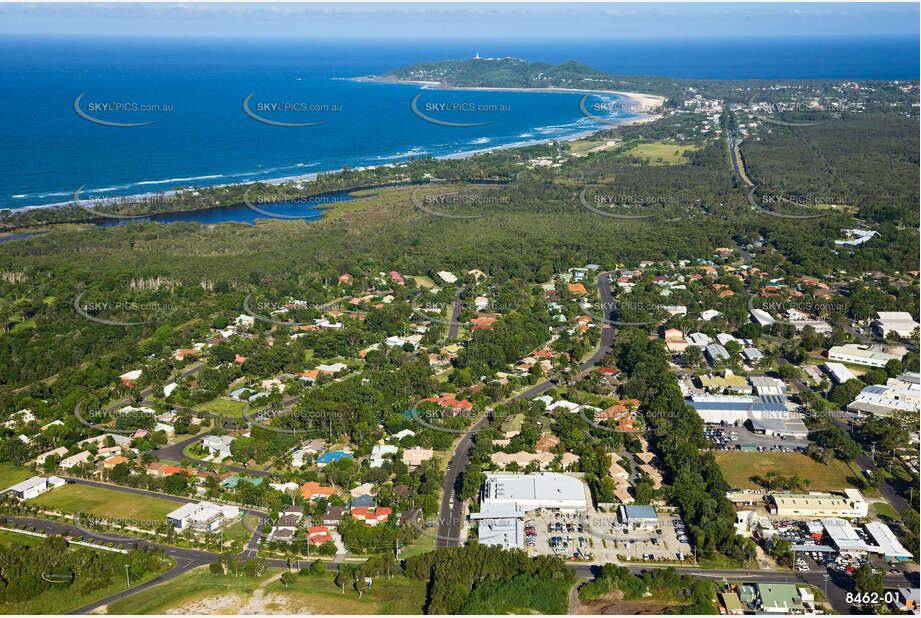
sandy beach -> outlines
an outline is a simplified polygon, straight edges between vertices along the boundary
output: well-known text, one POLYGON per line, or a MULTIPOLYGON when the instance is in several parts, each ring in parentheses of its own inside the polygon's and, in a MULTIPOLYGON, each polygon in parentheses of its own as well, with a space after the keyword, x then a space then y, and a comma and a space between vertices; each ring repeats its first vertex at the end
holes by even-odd
POLYGON ((379 83, 404 84, 414 84, 422 86, 424 89, 472 91, 515 92, 562 93, 607 94, 622 96, 629 99, 641 109, 651 109, 662 106, 667 101, 665 97, 651 94, 599 89, 582 89, 549 87, 551 88, 508 88, 486 87, 460 87, 450 86, 439 82, 416 80, 396 80, 367 77, 353 78, 353 81, 379 83))

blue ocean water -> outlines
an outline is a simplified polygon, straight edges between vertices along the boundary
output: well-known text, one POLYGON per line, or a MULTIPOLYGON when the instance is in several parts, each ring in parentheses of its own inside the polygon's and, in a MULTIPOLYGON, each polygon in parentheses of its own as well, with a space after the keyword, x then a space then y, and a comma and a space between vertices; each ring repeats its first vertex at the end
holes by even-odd
POLYGON ((191 186, 281 178, 349 167, 375 165, 422 155, 444 156, 577 134, 599 126, 579 112, 579 93, 486 92, 421 90, 419 85, 364 83, 342 79, 386 71, 419 61, 480 56, 511 56, 554 63, 575 60, 612 73, 709 78, 783 78, 918 79, 917 40, 909 38, 815 38, 801 41, 756 39, 663 41, 412 41, 408 42, 207 40, 31 37, 0 38, 0 78, 6 96, 0 97, 0 166, 0 209, 66 202, 81 185, 84 196, 105 197, 150 193, 191 186), (75 113, 73 100, 83 92, 79 108, 95 118, 118 123, 156 122, 145 126, 119 127, 94 124, 75 113), (250 110, 275 122, 322 124, 294 127, 275 126, 257 121, 243 112, 243 101, 251 92, 250 110), (444 126, 424 121, 412 113, 409 103, 419 92, 418 109, 438 120, 481 126, 444 126), (170 111, 109 111, 102 106, 158 105, 170 111), (272 104, 292 108, 287 112, 272 111, 272 104), (320 111, 301 111, 301 106, 320 106, 320 111))

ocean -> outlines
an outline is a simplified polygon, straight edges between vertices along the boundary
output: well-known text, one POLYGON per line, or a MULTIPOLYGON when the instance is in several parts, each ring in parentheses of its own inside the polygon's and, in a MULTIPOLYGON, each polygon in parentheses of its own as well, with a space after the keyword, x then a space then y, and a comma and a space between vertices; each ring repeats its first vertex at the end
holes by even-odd
MULTIPOLYGON (((0 38, 0 75, 6 95, 0 98, 0 165, 0 208, 15 209, 70 201, 77 187, 84 187, 80 197, 109 198, 191 187, 302 176, 322 171, 374 165, 421 156, 450 156, 580 134, 600 127, 579 111, 580 93, 425 91, 419 85, 366 83, 344 79, 383 72, 417 62, 480 56, 510 56, 553 63, 575 60, 612 73, 724 79, 817 78, 854 79, 918 79, 917 40, 894 38, 737 39, 672 41, 411 41, 407 42, 206 40, 33 37, 0 38), (140 126, 111 126, 90 121, 75 112, 75 99, 82 94, 77 108, 91 118, 116 123, 151 123, 140 126), (461 126, 426 121, 420 115, 461 126), (305 124, 310 126, 281 126, 277 123, 305 124), (415 114, 410 105, 418 94, 415 114)), ((606 115, 626 119, 637 114, 623 110, 606 115)))

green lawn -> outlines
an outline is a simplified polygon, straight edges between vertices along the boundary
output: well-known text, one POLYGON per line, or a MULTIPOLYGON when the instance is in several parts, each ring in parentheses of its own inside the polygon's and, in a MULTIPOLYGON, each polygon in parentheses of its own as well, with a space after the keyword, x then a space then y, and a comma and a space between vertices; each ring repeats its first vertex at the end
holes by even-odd
POLYGON ((133 495, 111 489, 77 484, 67 484, 28 501, 34 504, 66 513, 82 512, 99 516, 134 519, 147 521, 154 520, 165 520, 166 515, 179 507, 181 503, 153 497, 133 495))
POLYGON ((5 490, 18 483, 37 474, 31 470, 9 463, 4 462, 0 464, 0 491, 5 490))
POLYGON ((874 502, 873 505, 876 511, 880 516, 888 518, 892 520, 898 520, 899 517, 895 511, 888 503, 882 502, 874 502))
MULTIPOLYGON (((126 579, 117 576, 109 585, 84 594, 78 593, 74 585, 58 588, 53 587, 27 601, 21 602, 0 602, 0 614, 8 615, 49 614, 64 614, 98 600, 120 592, 126 588, 126 579)), ((44 539, 27 535, 0 531, 0 545, 8 546, 14 544, 33 546, 42 543, 44 539)), ((147 573, 141 581, 131 581, 132 587, 153 578, 175 565, 172 559, 164 556, 162 565, 157 571, 147 573)), ((103 551, 73 546, 68 551, 103 551)))
POLYGON ((319 577, 303 575, 286 588, 280 581, 264 583, 280 573, 281 569, 270 569, 258 578, 212 575, 206 566, 189 572, 164 584, 142 591, 109 605, 107 609, 109 614, 161 614, 180 608, 187 613, 237 613, 246 608, 246 613, 331 614, 421 614, 426 595, 426 583, 401 576, 374 578, 371 591, 359 598, 354 589, 347 588, 344 595, 333 582, 333 572, 319 577))
POLYGON ((215 399, 198 405, 193 408, 198 411, 204 411, 230 418, 240 418, 243 414, 245 406, 245 402, 227 400, 220 398, 215 399))
POLYGON ((793 475, 810 481, 807 491, 819 491, 838 490, 854 486, 846 480, 852 473, 846 464, 834 458, 829 464, 822 464, 801 453, 746 453, 721 451, 713 453, 729 486, 747 489, 761 488, 750 479, 754 476, 764 477, 768 472, 775 472, 782 476, 789 477, 793 475))
POLYGON ((651 165, 679 165, 688 164, 689 160, 682 156, 682 152, 698 150, 698 146, 691 144, 681 144, 656 141, 629 145, 619 152, 623 155, 635 157, 643 159, 651 165))
MULTIPOLYGON (((414 541, 403 549, 400 554, 400 558, 405 559, 420 554, 435 550, 436 539, 432 536, 421 534, 414 541)), ((435 527, 431 530, 437 530, 435 527)), ((430 534, 434 534, 434 532, 430 532, 430 534)))

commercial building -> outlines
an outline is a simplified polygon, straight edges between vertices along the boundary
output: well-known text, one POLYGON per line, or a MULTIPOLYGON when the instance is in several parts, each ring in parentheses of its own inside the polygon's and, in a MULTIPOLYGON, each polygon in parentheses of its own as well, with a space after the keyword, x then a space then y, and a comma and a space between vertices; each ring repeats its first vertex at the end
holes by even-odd
POLYGON ((794 584, 778 583, 759 583, 754 585, 756 586, 760 600, 761 612, 785 614, 792 613, 801 613, 803 609, 802 603, 799 592, 794 584))
POLYGON ((525 511, 519 509, 516 504, 508 503, 491 503, 482 505, 480 512, 471 514, 470 519, 478 522, 478 529, 477 542, 484 545, 498 546, 508 549, 524 549, 524 523, 525 511))
POLYGON ((824 370, 828 373, 832 380, 836 384, 843 384, 853 379, 857 379, 857 376, 853 373, 843 364, 834 362, 828 362, 823 365, 824 370))
POLYGON ((619 508, 619 516, 621 523, 636 529, 642 528, 647 529, 658 527, 658 516, 654 506, 648 505, 624 505, 619 508))
POLYGON ((784 395, 787 391, 787 386, 782 380, 767 376, 751 376, 749 380, 754 390, 755 394, 760 396, 777 395, 784 395))
POLYGON ((831 517, 820 520, 822 524, 831 544, 838 550, 839 554, 847 556, 862 556, 867 554, 870 548, 849 522, 843 519, 831 517))
POLYGON ((66 481, 60 477, 54 476, 46 477, 34 476, 29 479, 23 481, 10 487, 7 491, 20 500, 27 500, 38 496, 53 488, 63 485, 66 481))
POLYGON ((734 396, 710 395, 692 395, 689 403, 705 423, 725 423, 729 424, 744 423, 751 425, 753 431, 773 435, 798 438, 804 437, 809 433, 803 422, 801 414, 791 410, 785 395, 734 396))
POLYGON ((705 355, 710 363, 714 363, 718 360, 727 361, 731 358, 724 345, 711 343, 704 348, 705 355))
POLYGON ((523 521, 527 512, 544 509, 573 513, 587 511, 588 505, 585 487, 580 480, 563 474, 543 473, 532 474, 487 473, 482 492, 480 511, 470 515, 470 520, 478 522, 478 543, 508 548, 524 548, 524 530, 523 521))
POLYGON ((483 504, 515 504, 520 511, 531 511, 540 509, 557 510, 573 513, 585 511, 588 505, 584 485, 579 479, 559 473, 520 474, 502 473, 487 473, 483 491, 483 504))
POLYGON ((752 309, 750 312, 751 318, 753 322, 765 327, 773 325, 775 321, 773 317, 766 311, 759 309, 752 309))
POLYGON ((845 489, 843 495, 819 492, 801 493, 773 493, 766 496, 768 510, 771 514, 783 517, 809 517, 813 518, 834 517, 861 518, 866 516, 868 512, 868 504, 860 492, 855 489, 845 489))
POLYGON ((172 526, 178 530, 190 529, 199 532, 208 532, 220 529, 224 521, 236 518, 239 514, 239 510, 236 506, 222 505, 203 501, 198 503, 187 503, 167 515, 167 519, 172 526))
POLYGON ((876 545, 875 553, 882 555, 886 560, 911 560, 913 557, 912 553, 903 546, 896 536, 888 526, 880 522, 872 522, 865 524, 864 528, 874 541, 876 545))
POLYGON ((867 385, 847 407, 848 410, 884 416, 900 411, 918 411, 921 407, 921 386, 918 382, 918 374, 912 373, 904 373, 896 378, 888 378, 886 385, 867 385))
POLYGON ((919 328, 919 323, 913 319, 912 315, 908 312, 877 312, 877 318, 873 323, 873 328, 876 333, 884 338, 889 332, 894 332, 901 338, 908 338, 912 336, 914 330, 919 328))
POLYGON ((840 346, 832 346, 828 352, 828 360, 873 367, 884 367, 889 361, 894 359, 899 360, 905 353, 898 354, 887 353, 877 346, 873 346, 853 344, 847 344, 840 346))

